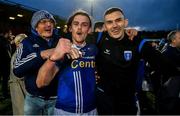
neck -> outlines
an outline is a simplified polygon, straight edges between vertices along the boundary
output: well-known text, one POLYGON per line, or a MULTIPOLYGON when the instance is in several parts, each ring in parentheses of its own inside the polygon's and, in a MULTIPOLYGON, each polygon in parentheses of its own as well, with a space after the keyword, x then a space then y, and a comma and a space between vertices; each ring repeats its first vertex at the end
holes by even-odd
POLYGON ((49 38, 41 36, 44 40, 48 41, 52 38, 47 37, 49 38))
POLYGON ((122 33, 122 34, 118 39, 118 40, 122 40, 124 37, 124 33, 122 33))
POLYGON ((86 44, 86 42, 85 41, 81 42, 77 42, 73 41, 73 45, 74 44, 77 46, 81 47, 81 48, 85 46, 86 44))
POLYGON ((176 45, 172 44, 169 45, 172 47, 176 47, 176 45))
POLYGON ((44 38, 48 43, 50 40, 50 38, 44 38))

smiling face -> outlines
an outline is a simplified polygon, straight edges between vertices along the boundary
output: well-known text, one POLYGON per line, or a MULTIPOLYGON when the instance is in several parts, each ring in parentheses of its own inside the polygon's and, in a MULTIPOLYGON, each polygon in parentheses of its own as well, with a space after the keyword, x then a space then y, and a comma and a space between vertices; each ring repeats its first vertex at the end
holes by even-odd
POLYGON ((113 12, 108 14, 104 16, 104 22, 105 28, 111 37, 115 39, 119 39, 124 36, 124 32, 125 28, 126 27, 128 23, 127 19, 124 19, 124 18, 123 14, 119 11, 115 11, 113 12))
POLYGON ((91 31, 90 21, 88 17, 84 15, 82 15, 78 14, 80 15, 76 15, 72 21, 71 25, 69 29, 70 32, 72 32, 72 39, 74 44, 79 45, 85 42, 86 36, 87 38, 88 33, 92 32, 91 31))
POLYGON ((48 39, 52 37, 54 25, 54 21, 49 19, 43 19, 39 21, 36 28, 37 33, 43 38, 46 39, 48 39))

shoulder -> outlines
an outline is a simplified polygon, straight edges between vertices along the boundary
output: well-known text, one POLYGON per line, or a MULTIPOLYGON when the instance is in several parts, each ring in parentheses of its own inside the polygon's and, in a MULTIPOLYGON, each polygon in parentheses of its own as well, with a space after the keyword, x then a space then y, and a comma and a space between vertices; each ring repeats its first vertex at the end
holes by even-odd
POLYGON ((91 48, 97 48, 95 44, 89 43, 86 45, 86 47, 91 48))
POLYGON ((96 54, 98 50, 97 46, 94 44, 88 44, 83 48, 86 52, 87 51, 90 53, 95 53, 96 54))
POLYGON ((142 36, 142 33, 141 32, 137 32, 139 33, 135 36, 134 37, 132 41, 134 44, 138 45, 143 43, 144 39, 142 36))
POLYGON ((166 55, 171 55, 176 54, 177 50, 175 47, 168 46, 167 49, 162 53, 166 55))
MULTIPOLYGON (((32 50, 32 49, 34 45, 34 43, 31 37, 31 36, 26 37, 28 38, 23 39, 21 43, 19 45, 18 49, 23 49, 23 51, 26 49, 32 50)), ((35 46, 39 47, 39 45, 37 45, 35 46)))
POLYGON ((87 43, 85 47, 82 49, 93 50, 97 49, 97 45, 92 43, 87 43))
POLYGON ((96 43, 96 39, 94 33, 90 33, 92 34, 88 34, 86 38, 86 43, 91 44, 95 44, 96 43))
POLYGON ((103 38, 107 36, 107 34, 106 36, 107 32, 94 32, 90 34, 89 33, 86 39, 86 43, 89 43, 98 44, 102 39, 103 38))
POLYGON ((28 38, 23 39, 21 43, 24 45, 30 45, 32 43, 31 40, 32 42, 31 37, 26 37, 28 38))

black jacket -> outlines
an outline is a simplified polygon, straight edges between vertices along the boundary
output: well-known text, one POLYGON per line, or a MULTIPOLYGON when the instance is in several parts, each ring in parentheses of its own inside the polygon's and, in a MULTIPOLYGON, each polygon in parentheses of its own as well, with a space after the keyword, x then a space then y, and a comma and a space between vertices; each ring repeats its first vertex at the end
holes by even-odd
MULTIPOLYGON (((172 64, 158 51, 157 51, 146 42, 141 39, 139 34, 138 36, 134 38, 134 41, 129 40, 127 35, 125 34, 124 38, 121 40, 117 40, 110 37, 107 32, 104 32, 100 41, 98 44, 99 52, 97 57, 97 61, 96 61, 98 73, 100 76, 100 85, 106 94, 110 96, 114 96, 117 100, 128 101, 133 99, 134 97, 135 89, 135 85, 137 77, 137 74, 138 64, 141 58, 142 58, 149 62, 155 69, 160 70, 164 73, 169 74, 175 73, 172 71, 174 70, 170 71, 169 67, 173 67, 172 69, 174 68, 172 64)), ((90 40, 90 41, 86 40, 89 42, 92 42, 97 44, 96 41, 98 34, 95 34, 95 38, 90 40)))

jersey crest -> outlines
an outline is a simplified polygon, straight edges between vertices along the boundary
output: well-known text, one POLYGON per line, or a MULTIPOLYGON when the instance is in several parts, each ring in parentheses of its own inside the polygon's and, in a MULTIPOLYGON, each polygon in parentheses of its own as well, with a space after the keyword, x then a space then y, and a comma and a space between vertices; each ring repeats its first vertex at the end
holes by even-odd
POLYGON ((132 51, 131 51, 127 50, 129 51, 124 51, 124 58, 126 61, 130 61, 132 58, 132 51))

